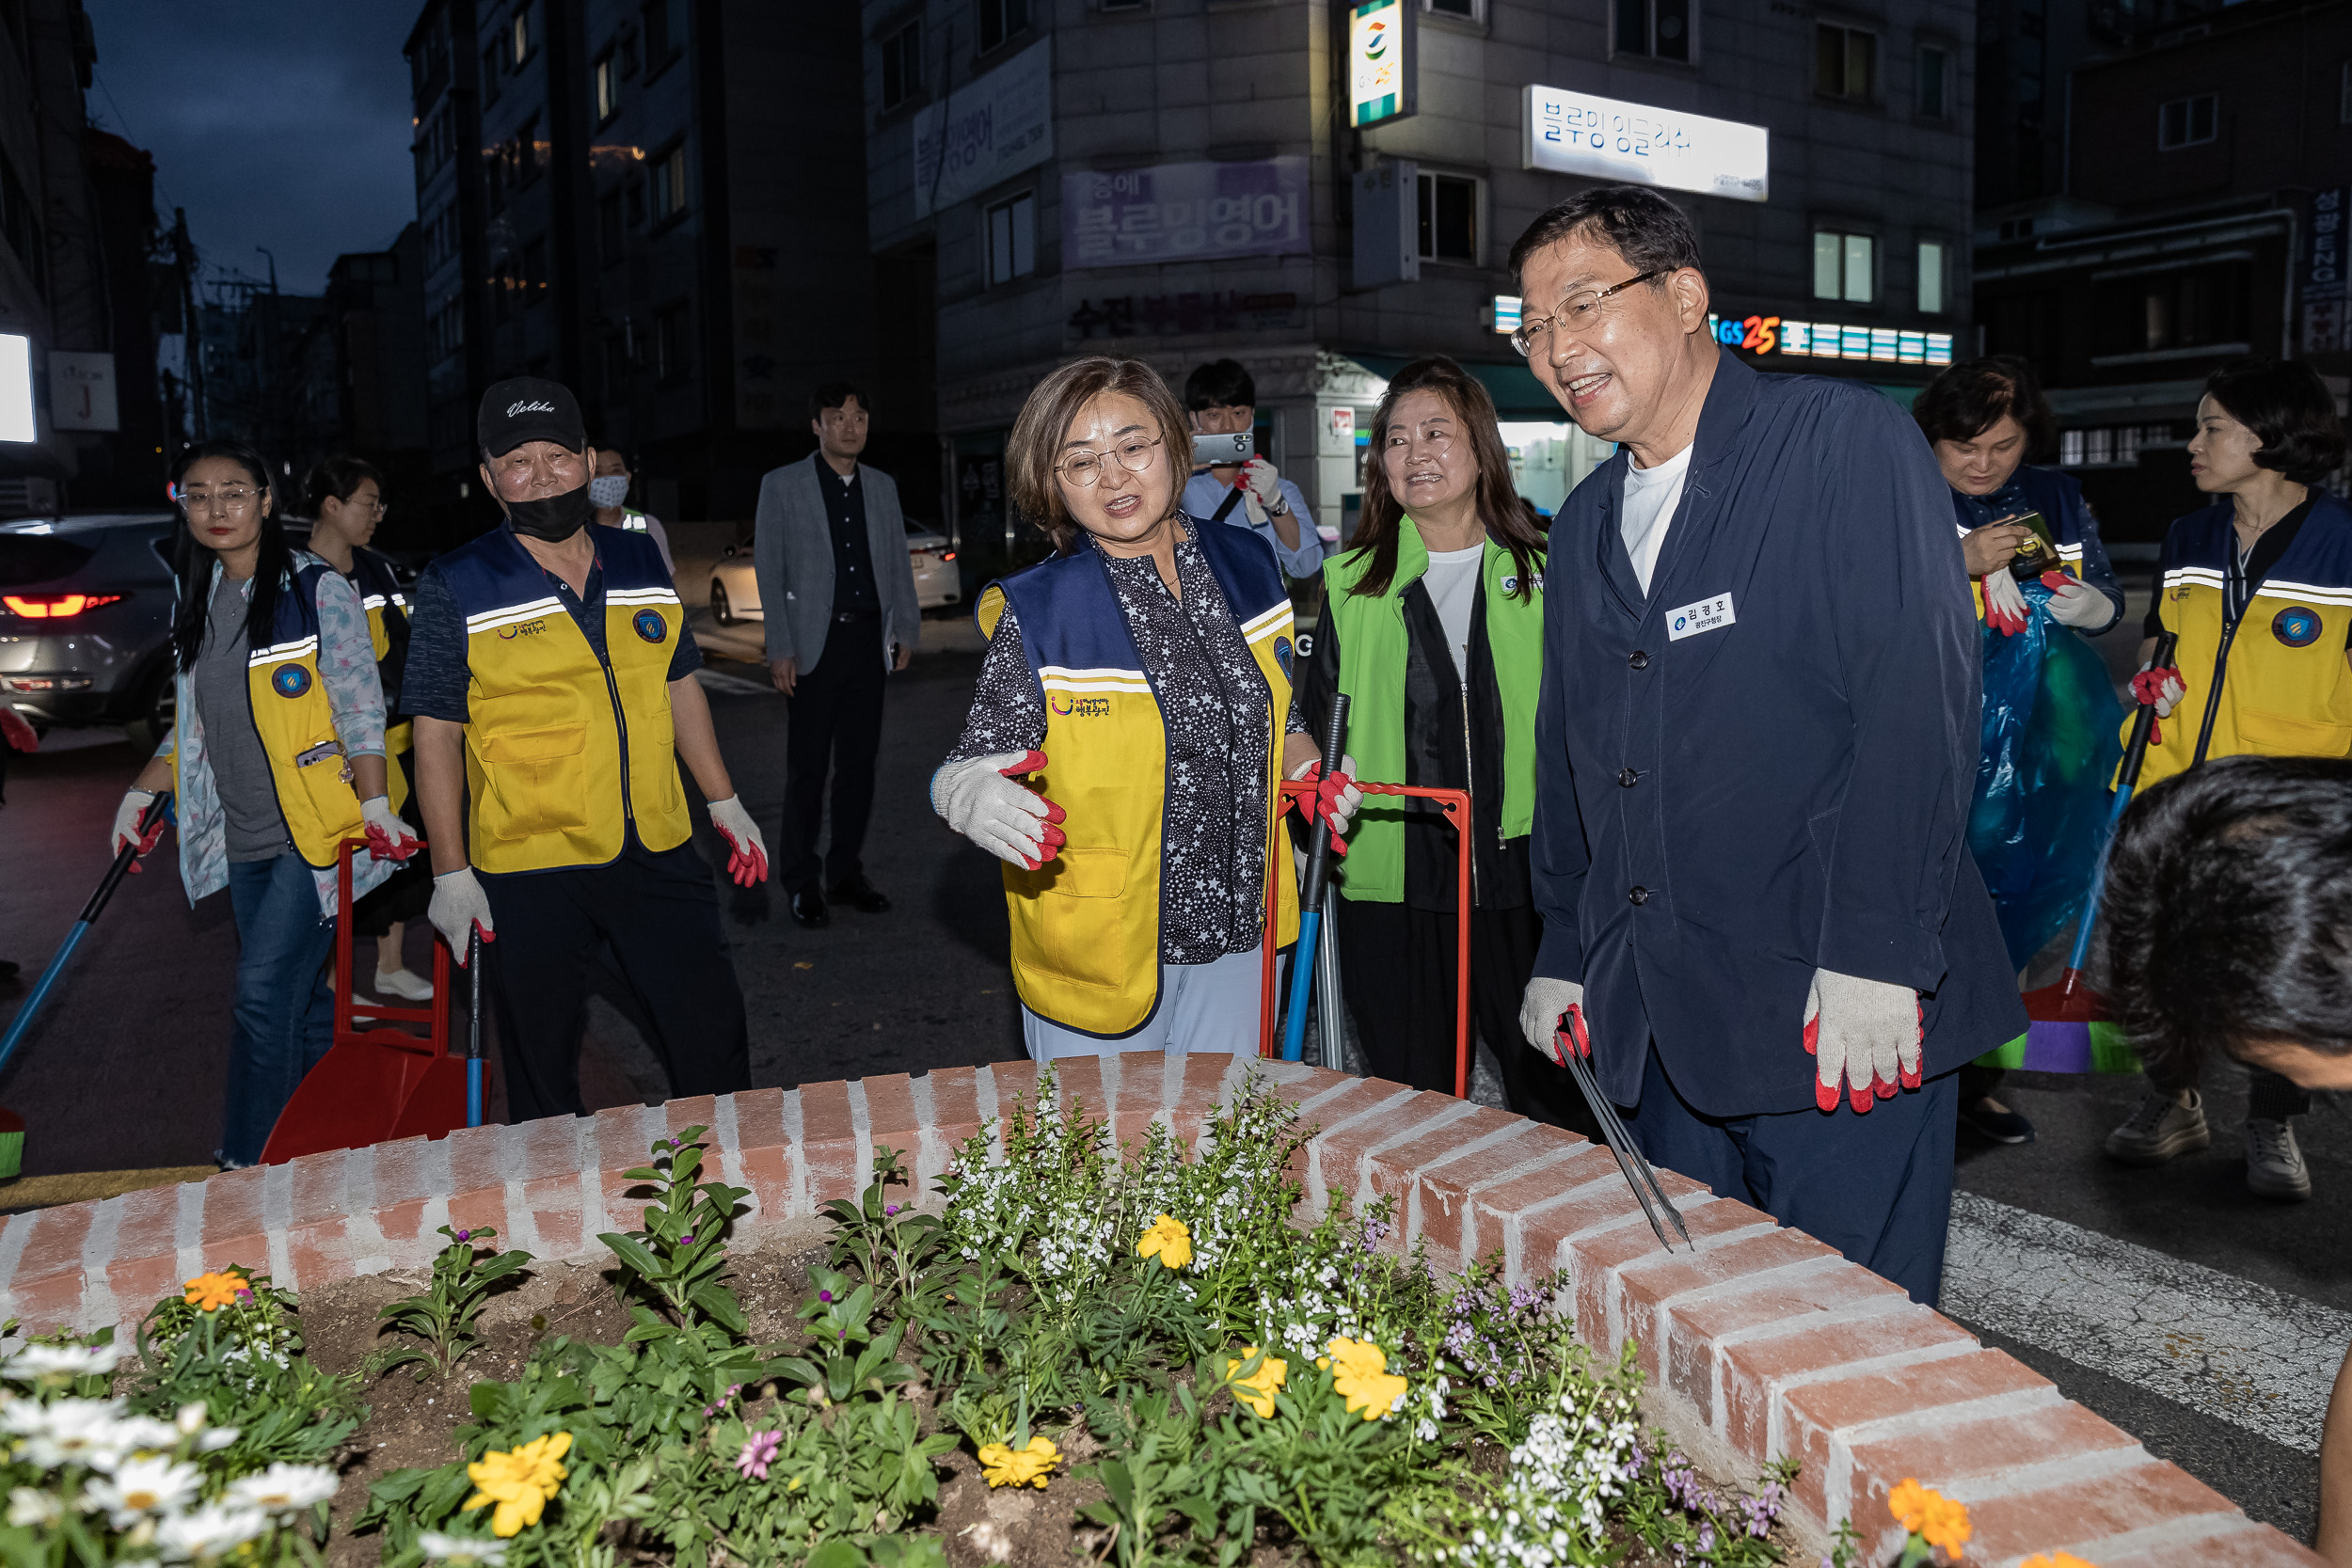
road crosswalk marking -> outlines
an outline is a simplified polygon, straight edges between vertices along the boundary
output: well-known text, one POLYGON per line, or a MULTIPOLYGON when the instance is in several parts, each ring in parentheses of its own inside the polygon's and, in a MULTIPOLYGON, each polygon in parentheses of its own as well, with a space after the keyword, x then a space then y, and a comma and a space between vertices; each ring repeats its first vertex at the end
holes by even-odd
POLYGON ((1997 1332, 2310 1455, 2316 1453, 2330 1386, 2352 1337, 2352 1313, 1967 1192, 1954 1194, 1941 1303, 1943 1312, 1969 1326, 1997 1332))

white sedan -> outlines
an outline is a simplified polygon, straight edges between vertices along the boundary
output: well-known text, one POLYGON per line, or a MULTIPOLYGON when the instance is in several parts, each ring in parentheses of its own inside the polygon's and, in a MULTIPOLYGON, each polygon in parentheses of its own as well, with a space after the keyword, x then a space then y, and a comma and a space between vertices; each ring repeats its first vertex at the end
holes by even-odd
MULTIPOLYGON (((928 610, 959 602, 961 596, 957 556, 948 539, 911 519, 906 523, 907 546, 920 608, 928 610)), ((751 546, 729 546, 714 567, 709 589, 709 603, 713 617, 722 626, 764 619, 751 546)))

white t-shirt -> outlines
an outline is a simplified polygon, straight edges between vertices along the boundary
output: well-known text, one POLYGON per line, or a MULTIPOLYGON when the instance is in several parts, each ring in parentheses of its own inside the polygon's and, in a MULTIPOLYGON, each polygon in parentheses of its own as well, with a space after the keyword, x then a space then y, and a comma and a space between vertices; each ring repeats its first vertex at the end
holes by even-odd
POLYGON ((1644 594, 1647 594, 1662 543, 1681 497, 1694 442, 1673 457, 1646 469, 1629 461, 1623 482, 1621 534, 1644 594))
POLYGON ((1471 621, 1484 549, 1483 545, 1460 550, 1428 553, 1429 565, 1422 581, 1441 623, 1454 656, 1457 677, 1466 688, 1469 680, 1469 646, 1471 621))

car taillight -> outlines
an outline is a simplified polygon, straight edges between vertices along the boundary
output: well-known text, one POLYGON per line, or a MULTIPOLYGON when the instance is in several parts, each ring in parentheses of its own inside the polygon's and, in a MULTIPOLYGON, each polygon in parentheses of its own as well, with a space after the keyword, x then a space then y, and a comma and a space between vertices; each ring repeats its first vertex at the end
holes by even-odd
POLYGON ((69 594, 0 595, 0 603, 17 616, 28 619, 60 619, 75 616, 87 610, 124 600, 128 595, 121 594, 69 594))

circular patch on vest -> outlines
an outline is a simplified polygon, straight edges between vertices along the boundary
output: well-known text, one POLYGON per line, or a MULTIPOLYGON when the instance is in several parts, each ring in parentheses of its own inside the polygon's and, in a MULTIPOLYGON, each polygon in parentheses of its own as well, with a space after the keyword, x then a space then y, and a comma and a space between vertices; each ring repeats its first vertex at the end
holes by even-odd
POLYGON ((2272 622, 2272 631, 2277 640, 2286 646, 2297 648, 2307 646, 2316 641, 2322 629, 2322 619, 2314 610, 2299 606, 2291 606, 2279 612, 2272 622))
POLYGON ((281 696, 289 699, 301 697, 311 689, 312 679, 309 669, 297 663, 290 663, 278 666, 271 674, 271 687, 281 696))
POLYGON ((1292 641, 1286 638, 1279 637, 1275 640, 1274 652, 1277 661, 1287 678, 1293 673, 1294 653, 1292 641))
POLYGON ((632 620, 632 628, 640 638, 648 642, 658 644, 665 641, 667 634, 666 623, 660 612, 651 609, 638 610, 632 620))
POLYGON ((1517 593, 1519 581, 1518 578, 1515 575, 1507 575, 1501 579, 1500 586, 1503 595, 1508 596, 1517 593))

